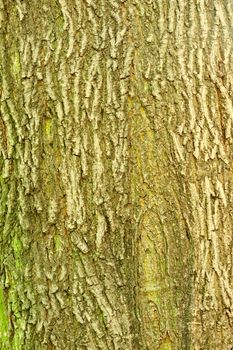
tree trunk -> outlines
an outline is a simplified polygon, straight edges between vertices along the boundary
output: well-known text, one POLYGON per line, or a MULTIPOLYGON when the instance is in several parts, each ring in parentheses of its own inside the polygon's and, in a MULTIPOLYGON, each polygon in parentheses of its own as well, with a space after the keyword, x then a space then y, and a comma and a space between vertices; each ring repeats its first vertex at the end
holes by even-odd
POLYGON ((1 254, 0 319, 0 349, 27 350, 67 349, 138 350, 194 350, 233 349, 232 229, 233 223, 232 129, 232 102, 233 66, 232 43, 233 5, 231 1, 205 0, 136 0, 132 1, 100 0, 44 0, 40 1, 0 0, 0 35, 1 109, 0 124, 1 166, 0 239, 1 254))

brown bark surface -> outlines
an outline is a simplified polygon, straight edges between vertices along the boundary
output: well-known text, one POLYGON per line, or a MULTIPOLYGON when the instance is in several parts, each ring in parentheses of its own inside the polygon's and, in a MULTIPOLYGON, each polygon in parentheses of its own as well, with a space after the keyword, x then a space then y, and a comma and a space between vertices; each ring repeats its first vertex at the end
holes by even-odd
POLYGON ((233 294, 232 228, 233 224, 232 126, 233 114, 232 104, 233 64, 232 53, 233 5, 231 1, 210 0, 132 1, 100 0, 44 0, 40 1, 0 0, 0 274, 0 349, 27 350, 71 349, 134 350, 231 350, 233 346, 232 326, 233 294))

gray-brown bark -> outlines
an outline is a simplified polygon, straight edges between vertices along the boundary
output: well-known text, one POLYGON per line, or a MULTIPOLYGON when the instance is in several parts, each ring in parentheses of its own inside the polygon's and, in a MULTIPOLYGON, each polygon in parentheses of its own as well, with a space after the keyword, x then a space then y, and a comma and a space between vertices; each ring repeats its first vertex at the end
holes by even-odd
POLYGON ((0 237, 1 257, 0 328, 2 349, 139 349, 159 350, 180 349, 232 349, 232 210, 233 206, 232 189, 232 45, 233 5, 229 2, 196 0, 182 1, 119 1, 45 0, 38 2, 1 0, 0 4, 1 140, 1 172, 0 237))
POLYGON ((134 23, 140 45, 134 61, 136 76, 137 94, 140 107, 133 108, 138 122, 134 129, 137 134, 134 148, 137 160, 140 164, 135 175, 139 182, 136 192, 135 204, 141 202, 141 214, 138 230, 141 236, 140 254, 141 278, 141 299, 144 331, 148 348, 157 349, 163 335, 165 343, 177 349, 231 349, 233 343, 232 332, 232 307, 233 303, 232 284, 232 134, 231 126, 232 118, 232 26, 233 22, 231 2, 210 1, 158 1, 146 6, 142 6, 134 23))

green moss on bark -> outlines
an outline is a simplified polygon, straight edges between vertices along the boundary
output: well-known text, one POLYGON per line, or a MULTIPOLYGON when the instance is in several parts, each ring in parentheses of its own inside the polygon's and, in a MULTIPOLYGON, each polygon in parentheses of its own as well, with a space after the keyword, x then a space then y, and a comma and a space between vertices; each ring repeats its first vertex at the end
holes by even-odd
POLYGON ((8 322, 7 309, 5 304, 4 297, 3 289, 4 288, 0 287, 0 347, 2 350, 9 349, 8 344, 9 346, 8 339, 8 322))

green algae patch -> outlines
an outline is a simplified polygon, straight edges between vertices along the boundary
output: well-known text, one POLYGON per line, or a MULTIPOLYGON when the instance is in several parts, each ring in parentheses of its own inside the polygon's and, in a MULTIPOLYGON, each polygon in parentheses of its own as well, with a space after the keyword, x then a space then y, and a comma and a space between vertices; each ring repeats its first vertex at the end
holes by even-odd
POLYGON ((44 122, 44 133, 45 141, 49 143, 50 145, 53 141, 53 122, 52 118, 46 118, 44 122))
POLYGON ((50 136, 52 131, 52 119, 46 119, 45 124, 45 131, 46 135, 50 136))
POLYGON ((160 346, 159 345, 159 350, 172 350, 172 345, 171 341, 169 337, 166 337, 162 342, 160 346))
POLYGON ((22 350, 22 346, 21 337, 17 332, 14 336, 12 344, 12 350, 22 350))
POLYGON ((22 249, 22 243, 18 238, 16 235, 13 240, 13 248, 15 256, 18 257, 21 255, 22 249))
POLYGON ((20 301, 18 298, 18 294, 16 290, 12 290, 9 294, 9 301, 11 305, 11 311, 14 316, 15 319, 14 324, 14 333, 12 338, 11 339, 11 350, 23 350, 23 333, 26 328, 25 322, 26 321, 22 319, 20 301))
POLYGON ((18 51, 16 51, 12 56, 12 70, 13 74, 17 76, 17 74, 18 76, 21 70, 20 55, 18 51))
POLYGON ((54 237, 54 241, 55 251, 58 252, 62 250, 63 243, 62 239, 59 235, 55 235, 54 237))
POLYGON ((9 345, 8 338, 8 319, 7 310, 4 301, 4 295, 2 287, 0 287, 0 348, 3 349, 8 349, 8 343, 9 345))

